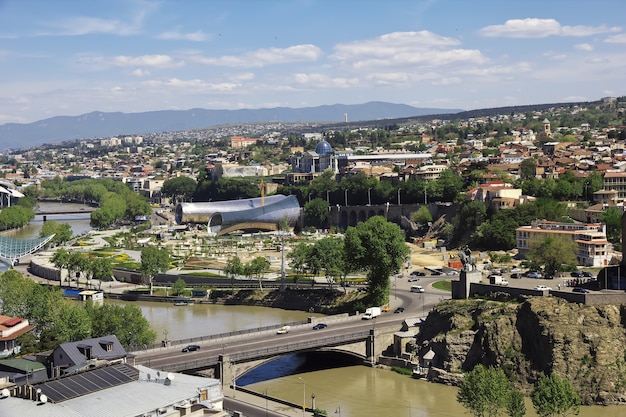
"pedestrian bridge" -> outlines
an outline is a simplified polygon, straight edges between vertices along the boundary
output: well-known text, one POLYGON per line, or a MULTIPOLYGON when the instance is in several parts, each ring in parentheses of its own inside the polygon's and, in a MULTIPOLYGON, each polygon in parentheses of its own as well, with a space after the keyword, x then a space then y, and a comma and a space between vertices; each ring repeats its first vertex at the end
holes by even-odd
POLYGON ((0 261, 8 265, 13 266, 19 264, 19 259, 36 252, 45 246, 55 235, 54 234, 46 237, 30 239, 16 239, 4 236, 0 236, 0 261))

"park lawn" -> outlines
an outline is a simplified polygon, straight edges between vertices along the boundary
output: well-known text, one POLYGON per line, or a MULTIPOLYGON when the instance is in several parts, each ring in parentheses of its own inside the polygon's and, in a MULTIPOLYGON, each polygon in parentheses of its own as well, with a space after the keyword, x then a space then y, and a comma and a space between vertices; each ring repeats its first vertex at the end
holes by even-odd
POLYGON ((432 284, 433 287, 437 289, 445 291, 450 291, 451 293, 451 281, 445 280, 440 280, 442 281, 437 281, 432 284))

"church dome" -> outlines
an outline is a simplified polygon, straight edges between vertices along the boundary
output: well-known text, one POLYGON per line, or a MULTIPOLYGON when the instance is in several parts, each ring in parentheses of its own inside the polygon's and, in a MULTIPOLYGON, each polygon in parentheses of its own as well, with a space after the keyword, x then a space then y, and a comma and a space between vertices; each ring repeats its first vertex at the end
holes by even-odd
POLYGON ((323 140, 317 144, 315 148, 315 152, 319 155, 333 154, 333 151, 331 146, 327 141, 323 140))

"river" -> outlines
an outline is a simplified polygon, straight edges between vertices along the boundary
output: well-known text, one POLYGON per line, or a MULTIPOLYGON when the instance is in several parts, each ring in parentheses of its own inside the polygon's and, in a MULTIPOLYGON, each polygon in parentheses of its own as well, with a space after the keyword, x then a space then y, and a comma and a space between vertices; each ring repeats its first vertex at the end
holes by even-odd
MULTIPOLYGON (((315 407, 327 410, 329 417, 379 417, 383 416, 436 417, 460 416, 466 414, 465 409, 456 402, 456 388, 414 379, 388 370, 349 364, 336 356, 319 354, 315 355, 290 355, 254 370, 238 379, 237 385, 299 404, 304 401, 311 407, 311 394, 315 394, 315 407), (319 369, 329 365, 334 369, 319 369)), ((305 320, 309 313, 259 307, 237 306, 224 306, 201 304, 181 307, 163 303, 135 302, 156 332, 159 340, 166 336, 173 340, 189 338, 201 335, 214 334, 292 321, 305 320)), ((49 216, 48 219, 70 224, 75 235, 89 231, 89 214, 49 216)), ((580 417, 626 417, 626 407, 613 406, 607 407, 582 407, 580 417)), ((38 215, 29 225, 17 231, 11 231, 13 238, 37 238, 43 219, 38 215)), ((537 417, 528 397, 526 401, 527 417, 537 417)), ((67 204, 44 203, 50 210, 67 204)), ((232 389, 227 388, 226 394, 233 394, 232 389)), ((120 301, 106 300, 111 303, 123 303, 120 301)))

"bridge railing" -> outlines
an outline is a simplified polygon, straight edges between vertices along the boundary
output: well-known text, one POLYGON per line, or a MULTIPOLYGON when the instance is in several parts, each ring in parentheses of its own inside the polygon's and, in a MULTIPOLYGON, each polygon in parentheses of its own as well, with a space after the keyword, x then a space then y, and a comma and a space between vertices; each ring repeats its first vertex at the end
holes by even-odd
MULTIPOLYGON (((307 341, 299 342, 253 350, 240 352, 224 352, 229 355, 230 362, 238 362, 253 359, 265 358, 314 348, 334 346, 351 342, 365 340, 369 335, 369 330, 337 336, 325 337, 307 341)), ((178 372, 193 369, 201 369, 219 364, 220 355, 213 355, 196 360, 170 364, 163 366, 163 371, 178 372)))
POLYGON ((201 336, 176 340, 168 340, 166 345, 163 343, 140 346, 135 346, 130 349, 131 352, 137 352, 155 349, 159 349, 168 346, 181 346, 201 342, 221 341, 221 340, 229 338, 267 331, 275 330, 283 326, 294 326, 307 324, 307 321, 295 321, 281 324, 277 324, 248 329, 239 330, 217 334, 201 336))

